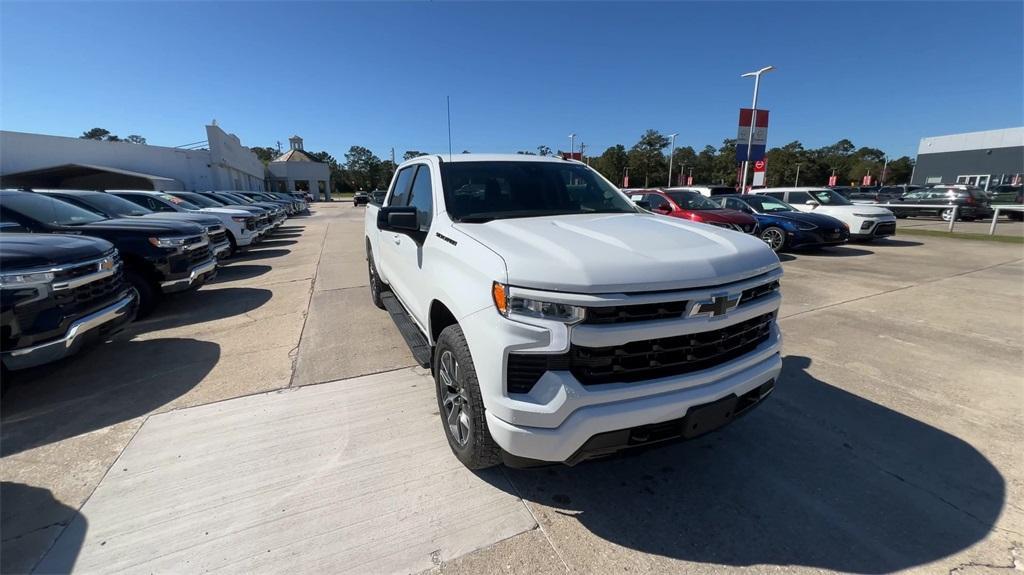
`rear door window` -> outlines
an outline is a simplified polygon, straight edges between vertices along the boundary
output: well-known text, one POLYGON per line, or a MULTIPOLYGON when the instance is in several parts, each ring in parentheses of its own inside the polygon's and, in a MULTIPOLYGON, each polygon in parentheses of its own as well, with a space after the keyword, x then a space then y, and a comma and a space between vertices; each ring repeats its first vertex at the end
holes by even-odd
POLYGON ((814 199, 808 192, 798 191, 793 192, 789 192, 788 202, 797 205, 802 204, 806 204, 806 202, 814 200, 814 199))

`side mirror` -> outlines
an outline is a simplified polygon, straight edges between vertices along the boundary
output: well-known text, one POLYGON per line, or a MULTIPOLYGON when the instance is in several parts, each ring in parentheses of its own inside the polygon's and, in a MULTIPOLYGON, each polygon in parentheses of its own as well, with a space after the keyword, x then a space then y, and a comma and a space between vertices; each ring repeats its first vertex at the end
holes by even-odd
POLYGON ((379 210, 377 218, 377 226, 379 230, 386 231, 391 231, 412 236, 419 234, 419 227, 416 207, 404 207, 384 207, 379 210))
POLYGON ((666 215, 671 213, 671 208, 667 206, 663 205, 656 208, 655 207, 655 211, 666 215))
POLYGON ((814 207, 820 204, 817 201, 813 200, 807 200, 804 205, 808 205, 814 207))
POLYGON ((636 206, 642 209, 649 210, 650 210, 650 202, 645 200, 636 200, 634 202, 636 206))

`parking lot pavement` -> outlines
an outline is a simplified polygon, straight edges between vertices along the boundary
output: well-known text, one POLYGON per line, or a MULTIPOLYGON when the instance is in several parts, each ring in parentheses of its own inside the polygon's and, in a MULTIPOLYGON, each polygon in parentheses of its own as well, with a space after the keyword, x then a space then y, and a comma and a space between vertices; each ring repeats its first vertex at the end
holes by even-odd
POLYGON ((324 571, 467 573, 492 572, 719 572, 752 567, 754 571, 947 572, 960 566, 1011 566, 1024 552, 1021 453, 1024 344, 1024 250, 1016 245, 910 236, 810 253, 784 254, 784 302, 779 319, 786 339, 783 375, 768 402, 724 431, 694 441, 570 468, 562 466, 472 474, 457 466, 444 444, 429 375, 417 369, 385 312, 373 308, 365 284, 360 207, 319 204, 315 216, 288 222, 294 244, 266 245, 222 270, 218 283, 183 297, 108 345, 14 385, 3 400, 3 573, 31 567, 59 533, 64 532, 40 568, 91 571, 135 570, 324 571), (217 309, 187 305, 210 297, 217 309))

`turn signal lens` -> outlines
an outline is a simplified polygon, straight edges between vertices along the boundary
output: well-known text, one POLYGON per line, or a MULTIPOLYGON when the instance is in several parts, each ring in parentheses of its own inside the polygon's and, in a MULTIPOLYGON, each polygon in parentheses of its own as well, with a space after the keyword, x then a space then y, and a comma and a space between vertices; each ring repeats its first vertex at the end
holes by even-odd
POLYGON ((497 282, 493 282, 492 287, 492 297, 497 310, 503 315, 508 315, 508 295, 507 286, 497 282))

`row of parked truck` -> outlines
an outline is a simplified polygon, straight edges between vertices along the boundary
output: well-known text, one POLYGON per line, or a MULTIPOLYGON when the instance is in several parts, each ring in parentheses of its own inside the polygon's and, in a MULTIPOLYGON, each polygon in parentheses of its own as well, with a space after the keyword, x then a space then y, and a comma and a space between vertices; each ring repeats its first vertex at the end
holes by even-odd
POLYGON ((0 190, 0 358, 5 371, 34 367, 74 354, 88 342, 105 339, 135 319, 151 313, 165 295, 198 288, 215 277, 219 263, 255 243, 282 224, 288 216, 308 212, 308 202, 299 195, 275 192, 239 191, 167 192, 128 190, 95 191, 61 190, 0 190))

